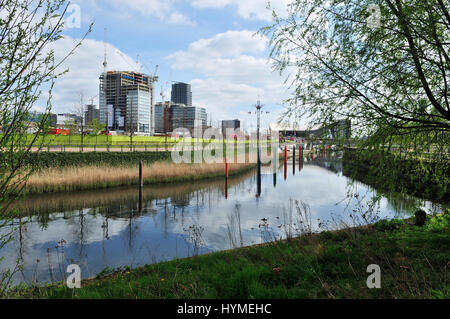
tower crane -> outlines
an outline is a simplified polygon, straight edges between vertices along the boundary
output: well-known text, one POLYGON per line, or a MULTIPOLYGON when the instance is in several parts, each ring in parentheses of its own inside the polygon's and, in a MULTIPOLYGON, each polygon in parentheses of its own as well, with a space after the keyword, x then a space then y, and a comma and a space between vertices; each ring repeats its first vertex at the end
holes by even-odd
POLYGON ((116 49, 116 51, 115 52, 121 56, 121 57, 124 61, 125 62, 130 66, 133 71, 138 72, 140 71, 138 70, 136 70, 136 66, 134 66, 128 61, 123 53, 116 49))
POLYGON ((155 67, 155 71, 153 73, 150 69, 145 63, 139 54, 138 53, 136 63, 140 66, 140 70, 141 70, 143 65, 147 70, 148 71, 150 76, 155 80, 153 81, 157 81, 158 76, 157 75, 158 70, 159 66, 160 65, 156 65, 155 67))
POLYGON ((98 97, 100 95, 98 94, 88 99, 91 101, 91 105, 94 105, 94 99, 98 97))

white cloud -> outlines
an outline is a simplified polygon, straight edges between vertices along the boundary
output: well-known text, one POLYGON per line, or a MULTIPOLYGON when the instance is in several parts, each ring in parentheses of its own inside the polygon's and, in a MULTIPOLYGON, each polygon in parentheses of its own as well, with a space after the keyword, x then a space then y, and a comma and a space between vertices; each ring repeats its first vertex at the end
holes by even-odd
POLYGON ((172 24, 191 25, 192 26, 197 24, 186 16, 182 14, 178 13, 174 12, 176 13, 172 13, 168 19, 168 21, 171 25, 172 24))
MULTIPOLYGON (((174 53, 168 57, 173 69, 195 72, 198 76, 191 81, 194 104, 207 107, 208 112, 212 112, 215 119, 233 118, 237 117, 244 118, 251 118, 245 111, 249 111, 259 95, 265 104, 279 108, 282 100, 286 98, 286 91, 283 85, 283 78, 277 73, 273 73, 267 58, 267 45, 268 39, 259 35, 255 36, 254 32, 246 30, 240 31, 228 31, 207 39, 201 39, 190 44, 187 50, 174 53)), ((278 113, 270 114, 271 121, 277 119, 278 113)))
MULTIPOLYGON (((104 49, 104 45, 102 41, 98 41, 91 39, 85 39, 82 44, 64 63, 60 69, 61 71, 68 68, 69 72, 57 79, 53 92, 53 108, 52 112, 69 112, 73 110, 75 105, 80 103, 79 95, 82 91, 86 103, 90 102, 89 99, 93 98, 94 104, 98 105, 98 97, 99 77, 103 71, 104 49)), ((108 64, 108 70, 139 70, 139 67, 133 59, 110 44, 107 44, 108 64)), ((55 53, 55 60, 59 61, 77 44, 79 40, 66 36, 66 37, 53 43, 49 49, 53 49, 55 53)), ((34 109, 41 109, 45 104, 44 95, 34 109)))
POLYGON ((152 16, 156 17, 162 21, 165 21, 171 24, 196 25, 195 22, 190 19, 186 16, 176 11, 175 0, 129 0, 125 1, 121 0, 109 0, 108 2, 117 7, 124 10, 130 10, 134 13, 138 12, 144 15, 148 16, 152 16))
MULTIPOLYGON (((271 21, 272 17, 271 10, 267 9, 268 0, 244 0, 246 1, 238 0, 196 0, 191 4, 196 8, 212 8, 219 9, 223 8, 227 6, 231 6, 235 7, 238 15, 245 19, 258 20, 271 21)), ((287 5, 293 1, 291 0, 271 0, 270 3, 271 8, 273 9, 281 16, 285 15, 287 11, 287 5)))

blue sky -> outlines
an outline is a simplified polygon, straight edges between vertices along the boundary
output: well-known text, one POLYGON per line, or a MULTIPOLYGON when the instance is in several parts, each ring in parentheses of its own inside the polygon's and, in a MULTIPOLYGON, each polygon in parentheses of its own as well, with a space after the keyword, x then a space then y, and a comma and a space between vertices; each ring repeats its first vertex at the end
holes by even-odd
MULTIPOLYGON (((70 57, 65 66, 70 72, 57 81, 53 95, 54 112, 71 112, 80 101, 81 93, 86 103, 91 98, 98 105, 98 77, 102 71, 104 28, 107 28, 107 42, 108 70, 140 70, 145 73, 154 72, 155 66, 159 66, 157 75, 161 78, 156 85, 156 102, 161 100, 159 93, 164 90, 166 100, 170 99, 170 81, 182 81, 192 84, 194 105, 205 107, 208 113, 212 113, 213 124, 217 125, 217 120, 240 118, 244 123, 244 127, 250 129, 255 127, 255 117, 247 113, 255 103, 259 95, 269 114, 264 115, 263 125, 276 120, 280 113, 282 100, 288 97, 288 92, 283 84, 284 78, 272 71, 269 61, 268 39, 254 34, 258 29, 271 24, 271 13, 266 8, 267 0, 127 0, 78 0, 72 2, 80 7, 81 28, 72 28, 64 31, 65 38, 53 45, 57 58, 62 57, 83 35, 92 21, 94 22, 93 30, 75 54, 70 57), (138 54, 145 67, 136 63, 138 54)), ((270 4, 282 13, 286 11, 287 0, 272 0, 270 4)))

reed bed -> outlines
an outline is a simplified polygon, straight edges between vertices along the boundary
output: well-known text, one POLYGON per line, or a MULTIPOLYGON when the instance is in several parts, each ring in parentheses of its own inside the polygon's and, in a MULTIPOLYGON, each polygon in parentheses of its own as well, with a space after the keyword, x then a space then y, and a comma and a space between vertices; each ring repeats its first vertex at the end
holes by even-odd
MULTIPOLYGON (((45 169, 31 175, 25 186, 25 192, 29 194, 34 193, 38 194, 91 189, 99 189, 108 187, 132 185, 138 185, 139 174, 138 167, 87 166, 75 166, 58 169, 45 169)), ((152 164, 144 165, 143 170, 144 184, 164 183, 193 181, 202 179, 225 176, 225 164, 178 164, 161 162, 157 162, 152 164)), ((229 175, 234 175, 248 170, 254 167, 254 164, 230 164, 229 171, 229 175)))

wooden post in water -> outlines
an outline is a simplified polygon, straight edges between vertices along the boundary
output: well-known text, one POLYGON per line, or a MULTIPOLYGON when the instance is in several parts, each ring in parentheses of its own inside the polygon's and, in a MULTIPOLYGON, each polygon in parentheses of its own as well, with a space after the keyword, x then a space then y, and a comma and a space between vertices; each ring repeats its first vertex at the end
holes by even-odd
POLYGON ((143 186, 143 163, 141 159, 139 166, 139 183, 141 189, 143 186))
POLYGON ((286 181, 287 177, 287 146, 285 146, 284 155, 284 178, 286 181))
POLYGON ((293 175, 295 175, 295 170, 296 154, 296 147, 294 143, 293 150, 293 155, 292 159, 293 163, 292 165, 293 171, 293 175))
POLYGON ((142 213, 143 203, 143 187, 139 187, 139 198, 138 209, 140 215, 142 213))
POLYGON ((225 198, 228 199, 228 178, 226 178, 225 187, 225 198))
POLYGON ((228 199, 228 186, 229 170, 229 164, 227 158, 225 158, 225 175, 226 179, 225 184, 225 198, 228 199))

